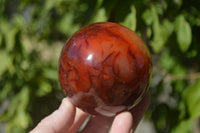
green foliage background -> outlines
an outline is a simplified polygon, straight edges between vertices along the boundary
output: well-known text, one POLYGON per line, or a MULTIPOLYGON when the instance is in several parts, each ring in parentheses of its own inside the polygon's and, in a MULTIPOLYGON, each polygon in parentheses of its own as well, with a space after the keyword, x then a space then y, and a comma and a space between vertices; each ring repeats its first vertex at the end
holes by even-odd
POLYGON ((103 21, 109 21, 118 23, 128 27, 138 33, 144 40, 151 51, 153 63, 153 74, 150 89, 152 97, 152 102, 150 107, 145 116, 145 118, 151 121, 158 133, 185 133, 194 132, 194 124, 200 117, 200 0, 100 0, 4 0, 0 0, 0 119, 1 125, 5 126, 5 133, 25 133, 35 126, 42 118, 58 107, 60 102, 64 95, 58 83, 57 68, 58 60, 61 49, 67 39, 76 31, 82 27, 91 23, 103 21))

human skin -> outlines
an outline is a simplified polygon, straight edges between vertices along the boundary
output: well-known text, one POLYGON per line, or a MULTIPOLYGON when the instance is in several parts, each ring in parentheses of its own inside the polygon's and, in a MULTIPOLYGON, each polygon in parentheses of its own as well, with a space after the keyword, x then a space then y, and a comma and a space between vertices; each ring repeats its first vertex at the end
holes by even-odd
MULTIPOLYGON (((137 126, 145 112, 149 106, 150 102, 150 96, 148 93, 142 100, 141 102, 128 112, 126 111, 119 114, 114 117, 107 117, 99 115, 97 116, 91 116, 91 117, 87 124, 81 132, 82 133, 107 133, 110 129, 110 133, 127 133, 134 132, 137 126)), ((64 98, 61 103, 60 107, 51 114, 45 118, 31 131, 28 133, 76 133, 80 128, 83 123, 87 118, 89 115, 73 105, 68 98, 64 98)))

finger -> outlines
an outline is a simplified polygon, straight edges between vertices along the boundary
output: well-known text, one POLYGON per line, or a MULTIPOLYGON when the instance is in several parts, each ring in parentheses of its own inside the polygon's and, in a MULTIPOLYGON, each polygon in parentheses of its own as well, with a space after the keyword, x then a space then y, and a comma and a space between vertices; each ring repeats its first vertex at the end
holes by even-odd
POLYGON ((133 119, 133 130, 134 132, 136 128, 142 118, 144 114, 148 108, 150 104, 151 98, 149 93, 141 100, 141 102, 137 104, 139 105, 137 105, 132 109, 129 111, 132 113, 133 119))
POLYGON ((88 114, 87 114, 80 109, 78 108, 76 108, 76 114, 74 122, 72 126, 68 131, 67 133, 76 133, 82 125, 88 116, 88 114))
POLYGON ((130 132, 132 128, 133 121, 132 116, 130 112, 123 112, 119 114, 115 117, 115 118, 112 125, 110 133, 130 133, 130 132))
POLYGON ((61 105, 58 110, 54 111, 53 113, 42 120, 30 133, 66 133, 67 131, 71 126, 74 120, 75 114, 75 108, 68 99, 69 98, 64 98, 61 105))
POLYGON ((112 117, 108 117, 97 115, 99 116, 92 116, 90 120, 89 121, 86 126, 81 133, 107 133, 109 130, 111 125, 114 118, 112 117))

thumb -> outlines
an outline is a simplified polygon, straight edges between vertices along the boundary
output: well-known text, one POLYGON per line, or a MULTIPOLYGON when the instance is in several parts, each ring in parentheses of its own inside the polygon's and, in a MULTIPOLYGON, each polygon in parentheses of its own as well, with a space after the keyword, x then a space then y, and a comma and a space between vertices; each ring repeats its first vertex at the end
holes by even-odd
POLYGON ((62 103, 58 109, 48 116, 42 120, 41 121, 30 133, 66 133, 68 129, 72 126, 74 119, 76 111, 75 107, 72 104, 67 97, 62 100, 62 103))

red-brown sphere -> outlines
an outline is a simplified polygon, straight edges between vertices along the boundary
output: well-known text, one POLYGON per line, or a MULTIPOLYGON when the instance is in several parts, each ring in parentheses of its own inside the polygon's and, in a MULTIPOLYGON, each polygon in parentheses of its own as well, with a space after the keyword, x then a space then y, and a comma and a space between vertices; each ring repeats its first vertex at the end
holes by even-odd
POLYGON ((76 32, 67 42, 64 46, 60 57, 59 66, 59 78, 60 84, 66 95, 70 98, 72 103, 84 111, 93 115, 100 114, 106 116, 114 116, 120 112, 131 108, 141 100, 147 91, 150 81, 152 65, 150 55, 146 46, 140 37, 135 33, 129 29, 121 25, 109 22, 102 22, 89 25, 76 32))

